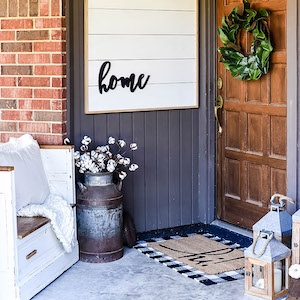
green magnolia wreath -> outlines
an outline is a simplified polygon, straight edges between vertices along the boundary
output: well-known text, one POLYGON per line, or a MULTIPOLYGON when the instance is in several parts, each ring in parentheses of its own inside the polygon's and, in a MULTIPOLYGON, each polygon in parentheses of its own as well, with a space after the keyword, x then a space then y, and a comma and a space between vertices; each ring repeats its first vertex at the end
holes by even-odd
POLYGON ((231 75, 241 81, 252 80, 258 80, 263 74, 267 74, 269 69, 270 55, 273 50, 270 39, 270 32, 266 20, 269 16, 268 12, 264 9, 259 9, 258 11, 251 9, 248 0, 243 0, 244 7, 242 15, 239 14, 239 8, 235 7, 228 16, 228 21, 225 15, 222 20, 222 27, 218 27, 218 34, 224 46, 217 49, 221 54, 220 62, 224 63, 225 68, 231 71, 231 75), (238 30, 243 29, 253 34, 254 40, 251 49, 251 53, 248 57, 243 54, 241 48, 238 44, 238 30))

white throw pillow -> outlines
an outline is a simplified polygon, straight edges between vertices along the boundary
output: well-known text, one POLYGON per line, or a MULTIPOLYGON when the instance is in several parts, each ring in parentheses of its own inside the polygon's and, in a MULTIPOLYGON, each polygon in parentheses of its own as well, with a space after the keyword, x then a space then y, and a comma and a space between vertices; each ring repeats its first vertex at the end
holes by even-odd
POLYGON ((50 193, 48 183, 41 158, 40 149, 38 144, 31 135, 26 134, 19 138, 11 138, 8 143, 0 144, 0 166, 13 166, 15 169, 15 179, 16 201, 16 210, 17 210, 30 204, 41 204, 46 200, 50 193))

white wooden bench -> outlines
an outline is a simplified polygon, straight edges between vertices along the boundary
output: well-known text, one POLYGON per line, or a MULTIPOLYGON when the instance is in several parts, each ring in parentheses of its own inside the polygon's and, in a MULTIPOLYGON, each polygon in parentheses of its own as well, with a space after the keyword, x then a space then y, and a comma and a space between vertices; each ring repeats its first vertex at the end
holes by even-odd
MULTIPOLYGON (((75 263, 79 258, 78 244, 76 238, 76 245, 71 253, 66 253, 52 230, 49 219, 43 218, 24 218, 16 217, 15 201, 14 172, 14 168, 9 166, 0 166, 0 299, 11 300, 15 299, 20 300, 25 300, 30 299, 75 263)), ((73 158, 74 150, 72 146, 41 146, 41 151, 43 163, 47 177, 52 186, 68 201, 73 208, 75 213, 76 207, 74 164, 73 158)), ((76 233, 76 219, 74 225, 76 233)))

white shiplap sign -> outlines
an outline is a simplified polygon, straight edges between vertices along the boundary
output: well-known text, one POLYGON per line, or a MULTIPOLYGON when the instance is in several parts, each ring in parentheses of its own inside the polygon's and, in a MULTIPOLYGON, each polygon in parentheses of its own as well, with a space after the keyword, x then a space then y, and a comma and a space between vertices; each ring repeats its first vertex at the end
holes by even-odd
POLYGON ((115 112, 194 108, 198 107, 198 52, 197 48, 198 42, 198 0, 85 0, 85 109, 87 114, 115 112))

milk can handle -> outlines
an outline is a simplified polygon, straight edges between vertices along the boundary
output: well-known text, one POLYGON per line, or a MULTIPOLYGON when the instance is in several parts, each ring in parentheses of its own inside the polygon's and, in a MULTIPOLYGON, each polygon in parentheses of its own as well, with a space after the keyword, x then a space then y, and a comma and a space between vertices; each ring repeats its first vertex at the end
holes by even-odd
POLYGON ((282 201, 285 200, 286 200, 293 204, 295 204, 295 201, 291 198, 281 194, 274 194, 271 198, 270 202, 274 205, 275 198, 279 198, 279 202, 281 207, 284 207, 285 206, 285 202, 282 201))
POLYGON ((255 239, 254 240, 252 249, 252 253, 254 257, 258 258, 262 256, 264 254, 267 247, 273 237, 273 232, 270 234, 266 240, 266 242, 261 252, 257 254, 255 252, 255 248, 257 243, 260 238, 262 238, 261 231, 259 231, 259 232, 255 239))

